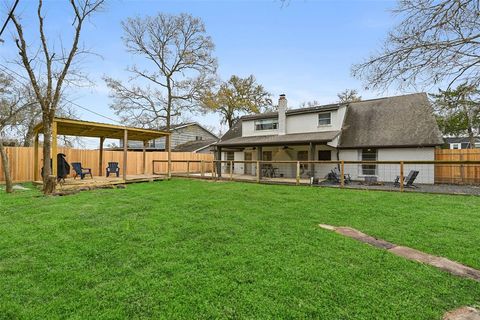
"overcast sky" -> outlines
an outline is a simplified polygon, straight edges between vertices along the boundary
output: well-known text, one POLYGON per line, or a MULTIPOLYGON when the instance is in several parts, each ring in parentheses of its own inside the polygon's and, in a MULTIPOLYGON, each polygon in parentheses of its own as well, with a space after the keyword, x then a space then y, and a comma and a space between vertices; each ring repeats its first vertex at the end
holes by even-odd
MULTIPOLYGON (((202 19, 216 46, 215 54, 219 62, 218 74, 221 78, 227 79, 233 74, 243 76, 254 75, 276 99, 280 93, 286 93, 290 107, 297 107, 302 101, 317 100, 323 103, 335 102, 337 93, 347 88, 358 89, 365 99, 382 95, 393 95, 399 93, 394 91, 380 93, 363 90, 361 83, 350 76, 351 64, 359 62, 378 49, 394 21, 391 11, 396 3, 392 1, 291 1, 285 7, 275 0, 257 1, 130 1, 111 0, 103 11, 93 17, 82 34, 82 42, 99 56, 90 56, 82 60, 83 69, 95 83, 94 87, 76 89, 69 97, 73 101, 108 117, 115 118, 109 107, 108 91, 102 79, 103 74, 126 80, 128 74, 124 69, 135 61, 126 51, 121 40, 122 32, 120 22, 128 17, 152 15, 158 12, 176 13, 187 12, 202 19)), ((67 38, 71 20, 70 8, 60 1, 46 1, 48 33, 57 38, 67 38)), ((35 21, 32 16, 36 10, 34 1, 21 0, 17 10, 26 21, 35 21)), ((5 43, 0 48, 3 59, 13 59, 16 53, 11 36, 11 30, 3 36, 5 43)), ((219 118, 214 115, 191 114, 190 118, 203 124, 219 127, 219 118)), ((81 119, 106 122, 112 121, 78 108, 81 119)), ((1 11, 2 17, 6 15, 6 7, 14 1, 7 0, 1 11)), ((26 22, 27 27, 36 32, 37 26, 26 22)), ((29 33, 32 44, 36 37, 29 33)), ((14 65, 8 67, 16 69, 14 65)))

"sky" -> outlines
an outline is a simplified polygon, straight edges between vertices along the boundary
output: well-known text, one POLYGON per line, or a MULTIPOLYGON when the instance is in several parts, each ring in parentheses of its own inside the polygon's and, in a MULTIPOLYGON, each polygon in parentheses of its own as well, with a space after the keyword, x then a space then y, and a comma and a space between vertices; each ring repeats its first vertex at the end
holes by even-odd
MULTIPOLYGON (((109 108, 110 102, 109 91, 101 77, 108 76, 124 80, 128 78, 127 67, 139 62, 138 58, 127 52, 121 39, 122 33, 121 22, 129 17, 154 15, 160 12, 175 14, 185 12, 202 19, 215 45, 214 53, 219 63, 218 76, 226 81, 233 74, 243 77, 252 75, 271 93, 275 102, 279 94, 286 94, 290 108, 298 107, 302 102, 316 100, 322 103, 331 103, 336 101, 338 93, 346 89, 357 89, 364 99, 399 94, 394 90, 379 92, 364 90, 362 83, 351 76, 351 65, 362 61, 379 49, 389 30, 396 22, 391 10, 395 7, 395 1, 378 1, 343 0, 335 1, 291 0, 285 5, 276 0, 254 1, 229 0, 225 1, 168 1, 156 0, 144 1, 110 0, 102 11, 95 14, 84 28, 81 41, 94 54, 81 58, 82 71, 92 80, 94 86, 70 89, 68 99, 97 113, 92 113, 74 105, 80 118, 86 120, 114 123, 117 118, 109 108)), ((58 49, 62 40, 66 46, 71 35, 71 10, 64 1, 45 1, 46 30, 58 49)), ((21 0, 16 12, 22 16, 29 42, 33 47, 37 44, 37 27, 35 23, 36 1, 21 0)), ((3 64, 12 69, 22 72, 15 64, 8 63, 16 57, 16 49, 12 38, 13 30, 11 25, 2 38, 5 42, 0 46, 3 64)), ((188 119, 226 131, 226 126, 221 127, 219 117, 214 114, 189 114, 188 119)), ((4 0, 0 13, 3 18, 14 0, 4 0)))

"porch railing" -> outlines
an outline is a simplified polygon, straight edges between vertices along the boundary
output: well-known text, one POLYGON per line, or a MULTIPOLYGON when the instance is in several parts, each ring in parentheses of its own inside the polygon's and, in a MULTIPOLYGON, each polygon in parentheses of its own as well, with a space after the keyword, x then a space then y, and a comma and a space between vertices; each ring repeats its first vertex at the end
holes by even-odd
MULTIPOLYGON (((175 165, 172 175, 211 179, 237 180, 257 182, 304 184, 314 184, 336 182, 341 188, 352 181, 370 185, 392 183, 396 181, 403 181, 411 175, 412 171, 418 171, 414 181, 417 184, 480 184, 480 161, 355 161, 351 160, 325 161, 268 161, 246 160, 214 160, 210 161, 194 160, 171 160, 175 165)), ((154 173, 161 173, 154 170, 160 170, 166 160, 153 160, 154 173)), ((399 184, 400 191, 404 190, 404 184, 399 184)))

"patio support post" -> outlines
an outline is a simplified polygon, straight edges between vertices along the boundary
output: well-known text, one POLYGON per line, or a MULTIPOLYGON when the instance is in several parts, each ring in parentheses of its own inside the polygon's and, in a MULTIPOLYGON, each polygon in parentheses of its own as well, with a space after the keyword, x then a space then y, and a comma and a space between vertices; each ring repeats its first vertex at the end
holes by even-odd
POLYGON ((404 190, 404 182, 403 184, 404 176, 404 163, 402 160, 400 163, 400 173, 399 177, 400 187, 399 185, 400 189, 400 192, 403 192, 404 190))
POLYGON ((127 179, 127 167, 128 149, 128 130, 126 129, 124 129, 123 148, 123 180, 126 181, 127 179))
POLYGON ((171 155, 171 133, 166 136, 166 140, 168 140, 167 147, 167 155, 168 159, 167 164, 167 175, 168 179, 171 179, 172 168, 171 155))
POLYGON ((229 165, 230 169, 230 180, 233 180, 233 161, 230 161, 229 165))
POLYGON ((58 150, 57 137, 57 123, 55 120, 52 125, 52 163, 51 161, 52 167, 52 175, 56 177, 57 175, 57 154, 58 150))
POLYGON ((340 177, 341 187, 343 188, 345 184, 345 180, 344 177, 345 179, 344 170, 344 160, 341 161, 340 177))
POLYGON ((201 173, 201 177, 204 177, 205 173, 205 165, 204 160, 201 160, 201 169, 200 167, 201 173))
POLYGON ((300 161, 297 161, 296 168, 296 185, 299 185, 300 183, 300 161))
POLYGON ((35 132, 34 147, 34 181, 38 181, 40 180, 39 177, 39 154, 38 150, 39 146, 39 133, 37 132, 35 132))
POLYGON ((143 141, 142 156, 142 163, 143 175, 147 174, 146 173, 146 148, 148 141, 146 140, 143 141))
POLYGON ((217 162, 216 163, 216 167, 217 177, 220 178, 221 178, 221 174, 222 174, 221 170, 221 166, 222 162, 221 163, 222 157, 222 149, 221 147, 217 147, 217 153, 216 158, 217 162))
POLYGON ((261 173, 261 163, 260 161, 264 159, 262 159, 263 155, 263 150, 261 146, 260 146, 258 147, 257 148, 257 180, 260 180, 262 176, 261 173))
MULTIPOLYGON (((315 145, 312 143, 310 143, 309 146, 309 159, 310 161, 314 161, 315 159, 315 145)), ((315 163, 311 162, 310 165, 310 176, 313 177, 314 177, 315 173, 315 163)))
POLYGON ((103 165, 104 151, 103 149, 104 145, 105 137, 100 137, 99 152, 99 163, 98 172, 98 176, 103 176, 103 165))

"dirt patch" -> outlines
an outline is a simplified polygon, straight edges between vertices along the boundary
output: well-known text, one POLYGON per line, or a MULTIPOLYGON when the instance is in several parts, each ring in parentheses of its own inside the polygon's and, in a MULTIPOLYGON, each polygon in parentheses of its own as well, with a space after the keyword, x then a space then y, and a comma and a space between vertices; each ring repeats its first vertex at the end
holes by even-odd
POLYGON ((480 320, 480 311, 474 308, 470 307, 461 307, 461 308, 448 312, 444 315, 442 319, 445 320, 480 320))
POLYGON ((384 249, 398 256, 411 260, 430 265, 455 275, 472 279, 480 282, 480 270, 475 269, 443 257, 434 256, 412 248, 402 246, 398 246, 382 239, 378 239, 363 233, 355 229, 348 227, 338 227, 322 224, 318 225, 324 229, 332 231, 368 244, 378 248, 384 249))

